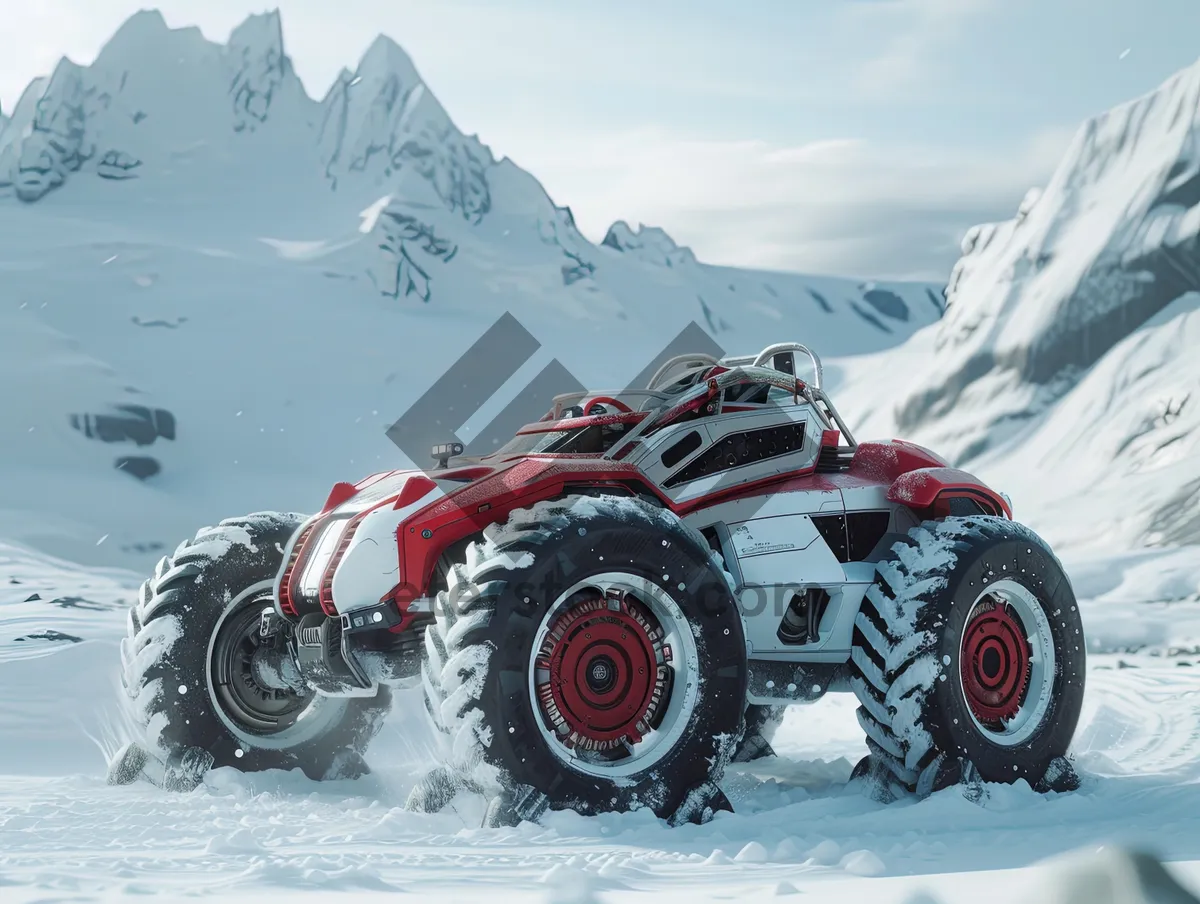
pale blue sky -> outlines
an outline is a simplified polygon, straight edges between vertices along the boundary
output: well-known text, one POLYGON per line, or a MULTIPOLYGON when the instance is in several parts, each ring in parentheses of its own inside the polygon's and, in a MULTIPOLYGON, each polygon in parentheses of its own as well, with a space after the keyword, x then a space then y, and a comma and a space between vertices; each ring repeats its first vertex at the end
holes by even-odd
MULTIPOLYGON (((593 239, 616 217, 661 225, 709 261, 864 276, 946 277, 961 233, 975 221, 1010 216, 1027 187, 1043 183, 1080 120, 1146 91, 1200 56, 1200 0, 473 0, 279 0, 289 52, 310 93, 321 95, 342 65, 352 66, 375 34, 385 32, 402 44, 457 123, 536 174, 559 204, 569 204, 593 239)), ((27 0, 7 11, 0 39, 0 105, 9 110, 28 79, 49 70, 63 52, 85 63, 137 4, 118 0, 27 0)), ((224 39, 238 20, 264 6, 239 0, 163 0, 159 5, 171 25, 198 24, 211 38, 224 39)))

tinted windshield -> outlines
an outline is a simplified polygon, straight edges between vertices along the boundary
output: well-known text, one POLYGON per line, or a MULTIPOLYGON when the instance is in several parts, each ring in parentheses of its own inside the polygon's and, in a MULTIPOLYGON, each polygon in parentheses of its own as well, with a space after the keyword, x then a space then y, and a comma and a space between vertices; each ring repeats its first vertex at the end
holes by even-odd
POLYGON ((564 430, 522 434, 517 435, 494 454, 504 456, 538 453, 577 454, 597 454, 608 451, 634 424, 618 422, 617 423, 595 424, 564 430))

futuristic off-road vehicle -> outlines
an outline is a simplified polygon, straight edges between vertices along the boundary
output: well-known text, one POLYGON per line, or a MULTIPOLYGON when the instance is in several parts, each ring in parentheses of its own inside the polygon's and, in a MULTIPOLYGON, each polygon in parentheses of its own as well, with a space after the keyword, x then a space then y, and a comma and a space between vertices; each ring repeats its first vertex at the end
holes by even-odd
MULTIPOLYGON (((205 529, 161 561, 132 610, 123 652, 124 682, 160 767, 168 775, 220 765, 249 770, 298 767, 317 778, 363 772, 363 752, 389 707, 392 688, 420 684, 443 754, 409 801, 414 808, 437 809, 463 788, 491 795, 493 820, 530 817, 549 806, 589 813, 647 807, 668 820, 696 819, 726 804, 717 786, 727 763, 770 754, 769 740, 786 704, 812 702, 831 690, 853 692, 870 754, 855 771, 884 795, 925 794, 965 778, 1069 788, 1073 774, 1065 758, 1084 692, 1085 641, 1072 588, 1055 556, 1033 532, 1012 521, 1009 500, 921 447, 896 440, 856 443, 822 387, 820 361, 803 345, 785 342, 748 357, 683 356, 665 363, 644 390, 558 396, 551 411, 493 454, 465 460, 457 443, 438 450, 437 468, 388 472, 335 486, 319 515, 260 513, 205 529), (797 378, 797 355, 813 368, 810 380, 797 378)), ((116 771, 129 779, 147 759, 130 753, 116 771)))

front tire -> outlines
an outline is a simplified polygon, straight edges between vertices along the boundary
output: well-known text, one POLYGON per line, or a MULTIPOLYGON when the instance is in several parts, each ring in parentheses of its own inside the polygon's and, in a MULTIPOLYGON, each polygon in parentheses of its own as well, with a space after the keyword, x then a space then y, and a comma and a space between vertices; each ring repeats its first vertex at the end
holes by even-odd
POLYGON ((862 769, 893 790, 925 795, 964 778, 1010 783, 1022 779, 1038 789, 1066 790, 1076 781, 1065 757, 1078 721, 1084 693, 1086 656, 1081 618, 1070 582, 1049 547, 1028 528, 1002 518, 974 517, 928 522, 912 530, 876 567, 876 580, 867 593, 855 622, 850 681, 861 705, 857 715, 866 735, 871 760, 862 769))
POLYGON ((203 529, 160 561, 128 615, 128 632, 121 645, 122 677, 133 719, 144 732, 147 745, 163 759, 211 757, 212 767, 231 766, 243 771, 301 768, 311 779, 352 777, 366 770, 362 755, 390 705, 390 691, 383 686, 374 697, 346 699, 320 696, 307 689, 276 691, 256 681, 252 661, 262 609, 273 606, 273 581, 282 563, 284 546, 304 518, 293 514, 258 513, 203 529))
POLYGON ((671 513, 636 500, 614 497, 575 497, 515 512, 504 526, 487 529, 484 540, 469 547, 466 564, 452 569, 449 589, 439 596, 435 623, 427 629, 423 679, 427 708, 442 740, 444 761, 459 784, 496 795, 542 794, 545 806, 588 814, 649 808, 662 818, 703 820, 706 803, 721 798, 716 786, 742 734, 746 687, 745 645, 738 611, 729 585, 703 540, 671 513))

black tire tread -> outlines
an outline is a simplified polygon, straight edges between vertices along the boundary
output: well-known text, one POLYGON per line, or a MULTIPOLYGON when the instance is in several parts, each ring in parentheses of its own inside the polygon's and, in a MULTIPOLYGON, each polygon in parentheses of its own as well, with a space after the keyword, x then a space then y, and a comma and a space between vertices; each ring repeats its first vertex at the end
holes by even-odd
POLYGON ((898 705, 908 697, 929 692, 929 673, 941 676, 942 664, 936 660, 934 632, 919 627, 929 591, 937 588, 963 552, 979 541, 1017 539, 1049 550, 1035 533, 1021 524, 1000 518, 982 516, 923 523, 909 532, 909 537, 893 546, 893 557, 877 563, 875 583, 869 588, 855 621, 850 683, 859 703, 857 718, 866 735, 875 775, 891 783, 891 794, 915 793, 921 797, 931 792, 948 754, 939 750, 920 719, 920 707, 898 705))
MULTIPOLYGON (((210 571, 223 565, 225 554, 240 545, 252 556, 258 552, 256 544, 286 538, 306 519, 301 514, 262 512, 221 521, 217 526, 201 528, 192 539, 181 542, 171 556, 163 556, 141 586, 127 617, 127 632, 120 645, 121 682, 127 698, 127 712, 149 747, 165 757, 180 753, 175 744, 152 726, 156 716, 165 716, 169 725, 173 716, 165 702, 163 680, 174 673, 167 663, 182 656, 183 644, 208 650, 209 636, 188 636, 187 625, 205 613, 197 611, 222 605, 203 594, 203 584, 210 571)), ((317 752, 313 744, 293 755, 286 751, 255 750, 240 760, 216 763, 250 769, 300 766, 317 778, 339 755, 328 750, 317 752)), ((391 694, 385 689, 376 697, 354 701, 353 714, 343 718, 344 738, 349 742, 341 756, 359 755, 378 728, 378 707, 385 713, 391 694)), ((196 687, 195 693, 207 695, 207 687, 196 687)), ((282 547, 275 548, 282 557, 282 547)))

